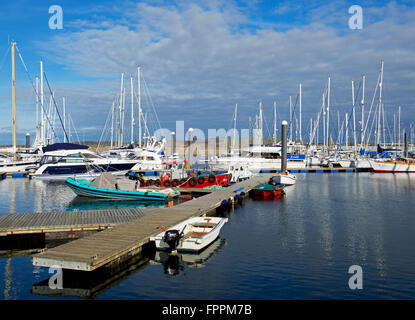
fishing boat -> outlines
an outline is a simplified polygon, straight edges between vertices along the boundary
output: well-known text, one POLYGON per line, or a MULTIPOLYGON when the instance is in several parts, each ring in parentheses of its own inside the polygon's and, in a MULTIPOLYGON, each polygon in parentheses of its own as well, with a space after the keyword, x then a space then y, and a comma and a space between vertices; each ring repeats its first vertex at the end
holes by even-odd
POLYGON ((218 238, 221 229, 228 220, 227 218, 211 217, 192 217, 174 226, 170 230, 165 230, 157 235, 150 238, 151 241, 155 241, 156 248, 159 250, 175 251, 180 252, 192 252, 196 253, 204 249, 216 239, 218 238))
POLYGON ((162 188, 139 188, 137 183, 127 179, 124 181, 116 180, 111 173, 106 172, 101 175, 92 181, 87 181, 69 178, 64 182, 68 186, 79 196, 109 199, 126 200, 138 200, 161 201, 165 201, 180 195, 180 192, 177 191, 170 188, 160 189, 162 188))
POLYGON ((140 171, 136 172, 132 170, 128 174, 131 179, 135 179, 140 181, 140 186, 142 187, 157 186, 179 188, 202 188, 216 186, 224 187, 230 185, 230 175, 228 172, 219 174, 212 173, 208 174, 204 171, 193 170, 189 175, 186 169, 186 160, 177 160, 179 161, 165 162, 162 163, 161 171, 157 172, 157 175, 153 176, 146 176, 146 174, 140 171))
POLYGON ((68 143, 56 143, 43 148, 44 153, 38 167, 34 173, 29 174, 29 178, 44 179, 64 179, 76 176, 90 179, 98 176, 103 172, 110 172, 114 174, 123 175, 136 164, 136 160, 105 158, 92 151, 88 150, 88 146, 84 145, 68 143))
POLYGON ((415 173, 415 158, 400 158, 395 160, 391 159, 379 159, 369 160, 373 170, 376 172, 393 173, 415 173))

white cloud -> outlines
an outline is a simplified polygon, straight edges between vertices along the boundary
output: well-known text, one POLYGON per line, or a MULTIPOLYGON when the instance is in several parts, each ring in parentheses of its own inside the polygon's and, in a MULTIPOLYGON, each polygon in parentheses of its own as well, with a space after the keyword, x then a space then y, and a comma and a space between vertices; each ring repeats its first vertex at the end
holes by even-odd
MULTIPOLYGON (((338 1, 333 4, 317 7, 313 2, 304 13, 306 24, 279 31, 268 21, 263 28, 252 28, 258 22, 252 21, 248 12, 233 4, 219 2, 198 4, 185 2, 180 5, 156 6, 142 3, 137 5, 129 4, 129 10, 115 20, 105 21, 76 21, 79 28, 54 37, 47 43, 39 43, 48 59, 52 59, 86 76, 101 77, 116 77, 122 72, 134 74, 137 65, 141 65, 159 112, 162 124, 182 119, 191 120, 204 119, 210 123, 204 128, 227 126, 235 103, 239 104, 243 121, 257 109, 257 100, 263 100, 270 113, 272 100, 277 97, 282 114, 287 115, 289 94, 296 95, 299 83, 303 82, 304 96, 304 122, 309 123, 309 117, 315 117, 320 106, 319 101, 328 76, 332 76, 334 97, 332 101, 342 113, 351 105, 350 80, 359 81, 362 74, 367 74, 368 88, 367 97, 372 94, 381 60, 385 60, 385 108, 390 109, 400 104, 409 110, 415 102, 412 96, 415 68, 413 35, 415 31, 415 9, 391 2, 387 7, 366 6, 364 30, 353 31, 348 29, 346 1, 338 1)), ((275 9, 273 13, 282 14, 298 10, 285 2, 275 9)), ((118 82, 114 82, 113 87, 118 88, 118 82)), ((111 100, 106 100, 106 105, 110 106, 111 100)))

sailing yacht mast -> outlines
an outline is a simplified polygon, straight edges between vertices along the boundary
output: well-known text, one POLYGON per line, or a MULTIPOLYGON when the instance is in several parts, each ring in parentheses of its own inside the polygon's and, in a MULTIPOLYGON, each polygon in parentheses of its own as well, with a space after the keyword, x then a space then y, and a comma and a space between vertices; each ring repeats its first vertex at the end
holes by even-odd
POLYGON ((327 100, 327 124, 326 128, 327 136, 327 148, 329 148, 330 142, 329 126, 330 120, 330 97, 331 81, 331 77, 328 77, 328 83, 327 100))
POLYGON ((237 113, 238 105, 236 104, 235 103, 234 119, 234 123, 233 138, 232 149, 235 150, 236 148, 236 131, 237 133, 236 129, 237 113))
POLYGON ((400 127, 401 121, 401 106, 399 106, 398 109, 398 148, 400 148, 401 140, 401 131, 400 127))
POLYGON ((302 141, 302 85, 300 82, 299 91, 299 139, 301 143, 302 141))
POLYGON ((122 127, 122 121, 123 103, 123 81, 124 75, 122 72, 121 77, 121 87, 120 91, 119 110, 119 114, 118 137, 118 147, 121 147, 122 143, 122 134, 123 136, 122 127))
POLYGON ((261 145, 263 145, 263 123, 262 106, 262 101, 260 101, 259 104, 259 109, 260 107, 259 114, 259 125, 260 133, 261 145))
POLYGON ((139 139, 138 141, 140 148, 142 144, 142 136, 141 117, 142 113, 141 106, 141 82, 140 84, 141 73, 140 66, 137 67, 137 71, 138 91, 138 110, 139 108, 138 117, 139 136, 139 139))
MULTIPOLYGON (((66 112, 65 107, 66 109, 65 102, 65 97, 62 98, 63 108, 63 128, 65 134, 66 131, 66 112)), ((64 133, 64 143, 70 141, 66 141, 66 136, 64 133)))
POLYGON ((41 145, 44 146, 46 145, 45 134, 45 121, 44 102, 44 95, 43 76, 43 61, 40 61, 40 94, 41 102, 40 100, 41 112, 41 122, 40 126, 41 140, 41 145))
POLYGON ((277 135, 276 119, 277 117, 277 103, 278 102, 274 101, 274 125, 273 144, 276 145, 277 135))
POLYGON ((13 126, 13 149, 14 159, 16 159, 16 153, 17 149, 16 140, 16 101, 15 80, 15 47, 16 43, 12 42, 11 44, 12 48, 11 47, 12 59, 12 95, 13 115, 13 120, 12 118, 13 126))
POLYGON ((365 75, 363 75, 362 80, 362 99, 361 103, 362 111, 362 115, 361 132, 361 148, 363 148, 364 134, 364 115, 365 97, 365 85, 366 79, 365 75))
POLYGON ((325 94, 324 92, 322 97, 323 109, 323 153, 327 152, 326 151, 326 116, 325 99, 325 94))
POLYGON ((355 108, 355 89, 354 82, 352 79, 352 100, 353 110, 352 108, 353 116, 353 132, 354 148, 355 156, 356 154, 357 149, 356 138, 356 125, 355 108))
POLYGON ((376 143, 379 144, 380 144, 380 138, 381 116, 382 98, 383 80, 383 74, 384 62, 382 59, 381 65, 380 84, 379 83, 380 88, 379 95, 379 102, 378 115, 377 132, 377 136, 376 143))
POLYGON ((133 82, 133 78, 131 75, 130 79, 131 93, 131 144, 135 143, 134 142, 134 93, 133 82))
POLYGON ((112 150, 113 146, 113 142, 114 126, 114 118, 115 104, 113 100, 112 106, 111 113, 112 111, 111 122, 111 136, 110 147, 112 150))
POLYGON ((290 117, 289 115, 290 121, 290 141, 292 141, 293 126, 292 119, 292 98, 290 95, 289 100, 289 107, 290 117))

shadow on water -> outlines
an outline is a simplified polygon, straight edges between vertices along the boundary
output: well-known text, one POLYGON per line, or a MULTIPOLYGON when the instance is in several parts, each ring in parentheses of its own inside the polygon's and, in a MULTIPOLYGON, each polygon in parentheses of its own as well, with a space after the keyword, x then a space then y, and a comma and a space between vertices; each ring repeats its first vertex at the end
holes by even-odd
POLYGON ((52 289, 49 283, 52 278, 48 278, 33 285, 31 290, 31 294, 52 297, 78 297, 86 299, 94 299, 100 294, 119 284, 121 282, 138 271, 145 269, 148 265, 155 264, 162 264, 164 273, 175 277, 187 267, 196 268, 200 268, 226 244, 226 240, 219 238, 204 250, 197 254, 172 254, 165 252, 156 251, 153 242, 143 248, 142 253, 137 255, 130 259, 124 264, 109 268, 101 268, 91 272, 86 272, 70 270, 63 270, 62 277, 62 289, 52 289))
MULTIPOLYGON (((166 207, 168 203, 161 201, 151 201, 129 200, 116 200, 98 199, 83 197, 76 197, 67 205, 66 210, 69 211, 96 210, 115 209, 125 208, 144 207, 151 208, 166 207)), ((175 200, 174 205, 176 201, 178 200, 175 200)))

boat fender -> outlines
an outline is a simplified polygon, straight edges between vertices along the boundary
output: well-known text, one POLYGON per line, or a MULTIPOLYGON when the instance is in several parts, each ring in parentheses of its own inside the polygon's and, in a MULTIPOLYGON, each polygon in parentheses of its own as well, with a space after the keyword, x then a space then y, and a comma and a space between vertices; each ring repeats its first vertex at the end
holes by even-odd
POLYGON ((208 179, 209 183, 213 183, 216 179, 216 177, 212 174, 208 176, 210 177, 208 179))
POLYGON ((189 186, 193 187, 197 184, 197 180, 193 177, 189 180, 189 186))
POLYGON ((171 185, 171 181, 169 180, 165 180, 163 183, 163 184, 165 187, 169 187, 171 185))
POLYGON ((235 199, 239 199, 240 197, 239 193, 238 195, 237 193, 235 196, 235 199))
POLYGON ((187 180, 186 178, 182 178, 180 181, 180 185, 182 186, 186 184, 187 180))
POLYGON ((203 177, 199 177, 197 181, 199 184, 203 184, 205 182, 205 178, 203 177))
POLYGON ((222 200, 221 204, 222 202, 222 205, 226 205, 227 204, 227 200, 222 200))
POLYGON ((161 185, 161 181, 158 179, 157 179, 154 184, 157 186, 160 186, 161 185))
POLYGON ((175 187, 177 187, 179 184, 179 180, 178 179, 174 179, 172 182, 172 186, 175 187))
POLYGON ((241 192, 240 194, 241 196, 245 196, 245 192, 241 192))

